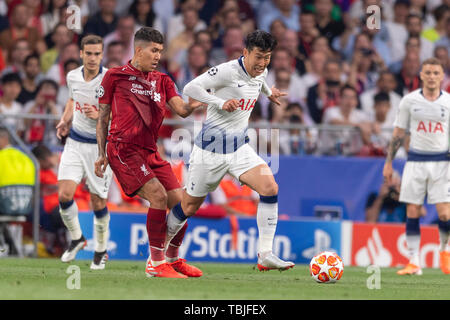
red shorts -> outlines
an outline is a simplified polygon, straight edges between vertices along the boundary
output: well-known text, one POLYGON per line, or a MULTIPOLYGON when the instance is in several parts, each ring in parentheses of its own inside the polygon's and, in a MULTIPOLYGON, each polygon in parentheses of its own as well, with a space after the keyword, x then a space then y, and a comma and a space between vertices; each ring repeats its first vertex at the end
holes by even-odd
POLYGON ((155 176, 167 191, 180 188, 180 184, 175 176, 169 163, 161 158, 158 152, 154 152, 132 144, 116 142, 112 141, 107 144, 107 153, 109 164, 126 195, 131 197, 137 194, 141 187, 155 176))

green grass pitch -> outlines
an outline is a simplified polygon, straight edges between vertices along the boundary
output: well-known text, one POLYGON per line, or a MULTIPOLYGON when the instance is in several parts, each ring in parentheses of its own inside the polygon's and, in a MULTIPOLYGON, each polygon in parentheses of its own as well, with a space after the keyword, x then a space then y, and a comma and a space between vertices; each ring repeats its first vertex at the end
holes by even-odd
POLYGON ((107 263, 105 271, 93 271, 89 269, 90 261, 80 260, 67 265, 56 259, 28 259, 2 258, 0 262, 0 299, 88 299, 105 300, 109 299, 132 300, 148 299, 153 300, 280 300, 332 299, 357 300, 392 299, 400 300, 419 299, 450 299, 450 275, 445 275, 438 269, 424 269, 423 276, 398 276, 394 268, 381 268, 381 289, 368 289, 366 283, 371 274, 366 272, 366 268, 354 267, 345 267, 343 277, 335 284, 319 284, 313 281, 309 274, 308 265, 298 265, 294 268, 284 272, 274 270, 262 273, 254 269, 252 265, 242 264, 192 263, 202 269, 204 274, 201 278, 177 279, 146 278, 144 272, 145 262, 112 260, 107 263), (67 280, 72 275, 65 272, 70 265, 80 266, 80 289, 67 289, 67 280))

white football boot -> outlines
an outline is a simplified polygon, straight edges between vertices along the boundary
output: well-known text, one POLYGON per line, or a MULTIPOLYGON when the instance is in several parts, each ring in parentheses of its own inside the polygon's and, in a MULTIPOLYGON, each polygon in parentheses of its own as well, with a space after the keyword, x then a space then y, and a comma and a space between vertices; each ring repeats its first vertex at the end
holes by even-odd
POLYGON ((105 265, 109 257, 106 250, 102 252, 96 252, 95 251, 93 260, 90 266, 90 269, 95 270, 101 270, 105 269, 105 265))
POLYGON ((64 262, 70 262, 74 260, 78 251, 82 250, 87 244, 87 242, 83 235, 81 238, 77 240, 72 240, 70 243, 69 248, 65 251, 61 257, 61 261, 64 262))
POLYGON ((290 261, 284 261, 279 258, 276 256, 271 252, 266 252, 268 253, 258 253, 258 257, 257 268, 261 271, 267 271, 276 269, 280 271, 288 270, 289 269, 294 267, 296 265, 292 262, 290 261))

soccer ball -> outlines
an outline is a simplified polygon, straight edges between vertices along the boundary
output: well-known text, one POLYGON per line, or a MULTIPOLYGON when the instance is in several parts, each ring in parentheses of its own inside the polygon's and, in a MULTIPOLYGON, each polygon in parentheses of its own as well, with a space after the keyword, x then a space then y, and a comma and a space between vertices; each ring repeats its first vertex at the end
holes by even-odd
POLYGON ((344 268, 343 261, 336 253, 328 251, 323 252, 318 254, 311 259, 310 266, 310 273, 313 279, 320 283, 334 283, 342 277, 344 268))

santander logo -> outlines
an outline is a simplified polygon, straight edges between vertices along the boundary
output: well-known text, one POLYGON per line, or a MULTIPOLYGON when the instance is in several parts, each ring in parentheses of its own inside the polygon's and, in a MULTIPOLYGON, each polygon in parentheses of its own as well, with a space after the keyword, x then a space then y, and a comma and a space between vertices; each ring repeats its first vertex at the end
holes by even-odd
POLYGON ((356 264, 359 266, 376 265, 382 267, 387 267, 391 265, 392 261, 392 256, 388 249, 383 246, 383 243, 378 230, 375 227, 370 238, 368 238, 366 246, 361 248, 356 254, 356 264))

